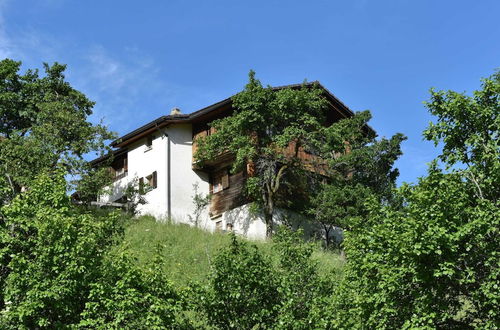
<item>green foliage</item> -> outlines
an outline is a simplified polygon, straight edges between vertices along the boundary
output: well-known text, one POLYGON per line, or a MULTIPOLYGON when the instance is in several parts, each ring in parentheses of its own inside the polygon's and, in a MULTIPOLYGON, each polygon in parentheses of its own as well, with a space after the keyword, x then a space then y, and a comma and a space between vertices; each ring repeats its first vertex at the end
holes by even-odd
POLYGON ((75 210, 66 194, 66 183, 62 171, 52 175, 41 175, 32 185, 29 191, 18 196, 8 205, 3 208, 4 220, 0 227, 0 250, 2 290, 2 308, 0 323, 5 328, 29 327, 58 327, 75 322, 84 306, 90 283, 99 277, 99 267, 104 253, 122 231, 119 214, 113 213, 97 218, 91 214, 75 210))
POLYGON ((194 208, 194 214, 192 215, 188 215, 189 218, 196 228, 197 226, 198 228, 200 219, 202 213, 206 208, 209 204, 211 199, 211 195, 207 194, 200 193, 198 183, 194 184, 193 185, 193 191, 192 200, 194 208))
POLYGON ((275 262, 265 257, 255 245, 250 246, 233 236, 230 246, 217 255, 214 262, 213 271, 208 288, 200 293, 200 304, 206 317, 212 326, 223 329, 230 328, 248 329, 253 328, 297 329, 326 328, 324 314, 334 287, 332 278, 321 277, 318 271, 318 264, 312 257, 314 246, 304 242, 301 231, 293 232, 281 228, 274 237, 273 249, 276 254, 275 262))
POLYGON ((76 188, 79 200, 87 204, 93 201, 96 201, 98 196, 102 195, 105 191, 105 187, 109 186, 112 182, 113 178, 111 172, 108 168, 104 167, 96 168, 92 168, 90 167, 83 173, 77 183, 76 188))
POLYGON ((328 183, 321 184, 315 194, 311 199, 311 206, 308 211, 315 221, 323 227, 326 248, 331 247, 331 232, 334 227, 339 227, 345 230, 350 230, 354 227, 362 224, 367 216, 366 200, 374 196, 372 191, 367 187, 348 178, 340 178, 338 177, 333 179, 328 183))
POLYGON ((445 174, 435 168, 431 168, 429 177, 422 179, 416 187, 405 186, 401 188, 400 193, 406 205, 402 211, 389 207, 371 210, 370 224, 354 231, 346 233, 345 246, 348 257, 345 285, 357 294, 353 297, 346 297, 351 301, 342 303, 337 310, 349 309, 342 320, 350 319, 373 328, 397 328, 461 326, 474 325, 480 328, 493 325, 498 321, 499 299, 498 291, 499 259, 498 243, 500 212, 497 206, 488 201, 478 201, 473 198, 473 191, 458 173, 445 174), (472 306, 464 312, 465 304, 472 306), (460 311, 462 317, 456 318, 460 311))
POLYGON ((323 315, 326 311, 328 299, 333 292, 333 287, 332 276, 321 278, 318 272, 318 263, 313 260, 312 256, 314 249, 313 245, 304 241, 302 230, 294 232, 282 227, 274 237, 275 244, 275 248, 279 256, 279 262, 276 273, 279 283, 278 291, 279 293, 279 312, 277 317, 273 324, 273 328, 280 329, 298 329, 325 328, 323 315))
POLYGON ((431 123, 424 133, 426 139, 434 141, 435 145, 442 142, 443 150, 439 158, 449 166, 460 164, 465 166, 467 170, 464 174, 475 184, 477 197, 496 201, 500 199, 500 104, 500 70, 490 77, 482 80, 482 89, 475 92, 470 96, 452 91, 439 91, 431 90, 431 99, 425 103, 431 114, 437 116, 439 121, 435 124, 431 123))
POLYGON ((322 160, 317 164, 329 179, 318 178, 321 182, 314 187, 307 213, 311 215, 323 228, 327 248, 330 242, 330 233, 333 227, 339 227, 345 230, 350 230, 366 221, 367 211, 364 202, 371 197, 382 203, 393 203, 393 192, 399 172, 393 166, 395 162, 402 153, 400 145, 407 138, 401 134, 396 134, 389 139, 384 138, 377 140, 374 132, 367 128, 371 115, 367 110, 356 114, 350 118, 343 119, 321 130, 316 138, 311 141, 310 147, 322 160))
POLYGON ((195 158, 202 163, 214 159, 227 152, 231 153, 235 157, 232 170, 236 172, 244 169, 247 164, 253 164, 255 168, 255 177, 249 181, 245 190, 247 194, 263 211, 267 227, 268 237, 272 234, 274 208, 280 206, 284 203, 290 206, 289 201, 298 195, 289 192, 295 192, 302 176, 296 174, 302 170, 302 161, 297 157, 298 148, 304 144, 312 132, 317 132, 324 120, 326 101, 321 95, 322 91, 316 86, 309 86, 305 85, 296 89, 287 88, 276 90, 270 87, 264 88, 252 70, 249 75, 249 81, 244 90, 232 98, 234 113, 230 116, 216 120, 211 124, 216 131, 207 137, 197 141, 198 147, 195 158), (294 153, 287 155, 282 151, 293 142, 297 147, 294 153))
MULTIPOLYGON (((153 189, 150 185, 142 185, 137 177, 135 177, 127 183, 122 192, 122 198, 126 201, 127 205, 127 209, 130 214, 135 215, 139 212, 137 209, 139 205, 143 205, 147 204, 147 199, 146 201, 145 195, 153 189)), ((112 188, 109 186, 103 190, 106 191, 106 189, 112 188)))
POLYGON ((113 248, 122 236, 124 227, 120 213, 114 212, 91 213, 84 209, 74 208, 66 194, 66 184, 63 171, 51 175, 42 175, 35 180, 28 191, 19 195, 8 205, 3 207, 4 218, 0 227, 1 295, 0 327, 5 328, 60 328, 69 326, 88 328, 162 328, 176 325, 176 314, 180 309, 181 299, 167 278, 161 258, 157 257, 143 269, 127 254, 113 248))
POLYGON ((225 329, 229 328, 246 329, 272 324, 277 312, 276 308, 279 300, 277 284, 270 261, 263 257, 255 245, 248 247, 246 243, 239 241, 233 234, 230 246, 222 251, 214 260, 213 271, 210 281, 210 289, 202 298, 202 306, 209 321, 214 327, 225 329))
POLYGON ((345 234, 345 247, 348 259, 344 280, 332 300, 332 327, 357 328, 461 328, 495 329, 500 325, 500 250, 500 206, 498 202, 498 175, 500 156, 498 126, 499 74, 483 81, 483 90, 474 93, 474 98, 452 92, 432 92, 431 101, 427 104, 431 112, 438 116, 438 123, 430 125, 424 134, 427 138, 443 143, 443 152, 440 158, 445 163, 448 173, 438 168, 437 161, 431 164, 428 175, 413 186, 404 185, 398 190, 396 198, 401 201, 400 205, 381 206, 373 200, 369 206, 368 222, 345 234))
POLYGON ((126 254, 120 253, 110 255, 103 264, 100 277, 91 286, 88 300, 81 315, 82 319, 78 325, 83 328, 130 329, 163 329, 167 327, 173 327, 177 325, 176 315, 181 309, 181 299, 164 272, 162 260, 158 255, 146 269, 141 268, 126 254))
POLYGON ((103 125, 93 125, 87 119, 92 113, 93 102, 86 98, 85 95, 71 87, 64 77, 65 66, 57 63, 51 66, 44 64, 45 76, 40 77, 37 70, 28 70, 23 74, 19 74, 21 62, 5 59, 0 62, 0 174, 3 194, 8 191, 10 195, 2 197, 9 200, 30 184, 39 173, 55 170, 58 164, 62 164, 70 174, 77 175, 85 172, 88 168, 82 156, 92 151, 101 152, 105 149, 105 141, 114 137, 103 125), (4 184, 9 188, 6 191, 4 184))

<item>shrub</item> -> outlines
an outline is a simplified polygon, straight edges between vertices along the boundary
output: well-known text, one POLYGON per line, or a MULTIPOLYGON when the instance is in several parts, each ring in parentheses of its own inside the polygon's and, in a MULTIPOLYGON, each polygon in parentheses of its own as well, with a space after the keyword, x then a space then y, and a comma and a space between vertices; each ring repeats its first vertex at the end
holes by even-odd
POLYGON ((254 328, 297 329, 324 328, 328 325, 323 316, 333 290, 333 282, 319 277, 317 264, 312 259, 313 245, 304 242, 301 231, 295 232, 285 229, 280 229, 274 238, 274 248, 277 252, 278 258, 277 263, 273 263, 263 258, 256 246, 251 246, 239 240, 233 235, 231 245, 215 258, 213 273, 207 290, 200 295, 201 304, 210 324, 215 327, 224 329, 229 328, 249 329, 254 328))
POLYGON ((89 213, 75 211, 66 193, 66 185, 63 172, 51 176, 43 175, 38 178, 28 191, 18 196, 8 205, 3 208, 4 221, 0 226, 0 258, 2 266, 2 297, 3 307, 0 317, 1 327, 10 328, 26 327, 30 328, 58 327, 77 321, 80 313, 83 309, 90 285, 98 277, 102 257, 117 235, 124 231, 118 213, 111 213, 106 216, 97 218, 89 213))
POLYGON ((162 329, 166 327, 173 327, 176 323, 176 315, 180 310, 181 299, 174 289, 163 270, 163 264, 159 257, 145 269, 139 268, 130 257, 123 253, 109 254, 101 268, 101 277, 91 284, 87 303, 78 327, 91 328, 107 328, 120 329, 124 328, 137 329, 141 328, 154 329, 162 329))
POLYGON ((446 174, 432 167, 429 176, 421 180, 417 186, 403 186, 399 192, 404 199, 405 207, 399 211, 391 207, 375 208, 371 214, 371 225, 346 234, 345 244, 348 261, 346 267, 346 277, 334 310, 339 312, 337 326, 380 328, 495 328, 499 323, 499 243, 500 209, 488 200, 475 200, 473 189, 459 173, 446 174))
POLYGON ((275 273, 269 261, 263 257, 255 245, 250 246, 246 243, 239 240, 233 234, 230 246, 217 255, 214 261, 213 270, 209 284, 209 288, 200 297, 202 306, 210 324, 219 328, 250 329, 254 327, 265 327, 273 323, 277 313, 278 291, 275 273))
POLYGON ((313 261, 311 257, 314 250, 314 245, 304 241, 303 232, 300 230, 294 232, 282 226, 274 237, 275 247, 279 257, 279 262, 277 272, 277 276, 279 283, 279 312, 274 327, 281 329, 300 329, 321 328, 325 327, 324 320, 322 313, 327 306, 328 298, 333 293, 333 283, 330 279, 322 278, 318 275, 318 267, 317 262, 313 261))

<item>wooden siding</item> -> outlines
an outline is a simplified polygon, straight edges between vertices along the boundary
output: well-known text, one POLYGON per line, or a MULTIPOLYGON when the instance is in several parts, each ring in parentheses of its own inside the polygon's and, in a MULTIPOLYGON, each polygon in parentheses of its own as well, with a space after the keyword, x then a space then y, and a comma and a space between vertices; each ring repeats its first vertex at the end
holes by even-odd
POLYGON ((306 170, 317 173, 322 175, 326 175, 327 171, 327 164, 323 159, 318 156, 308 152, 301 146, 297 147, 296 142, 291 142, 286 149, 283 150, 283 154, 288 157, 295 157, 297 154, 297 158, 301 160, 306 170))
POLYGON ((245 183, 246 175, 244 171, 234 174, 229 174, 229 187, 223 190, 213 194, 211 198, 209 211, 212 217, 215 217, 222 214, 223 212, 227 211, 244 204, 245 200, 242 194, 244 183, 245 183))

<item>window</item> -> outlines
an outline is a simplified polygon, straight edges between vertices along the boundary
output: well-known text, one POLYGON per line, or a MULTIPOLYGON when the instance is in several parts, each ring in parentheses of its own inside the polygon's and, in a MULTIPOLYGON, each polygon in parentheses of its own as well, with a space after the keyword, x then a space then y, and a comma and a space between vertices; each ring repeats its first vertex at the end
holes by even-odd
POLYGON ((139 180, 139 191, 142 195, 148 192, 153 189, 157 188, 157 173, 155 170, 154 172, 144 178, 145 177, 141 177, 139 180))
POLYGON ((114 173, 114 180, 118 180, 126 176, 128 171, 128 167, 127 158, 125 157, 123 158, 119 158, 115 160, 111 166, 112 170, 113 175, 114 173))
POLYGON ((148 136, 146 142, 146 146, 145 144, 146 148, 145 151, 148 151, 152 149, 152 145, 154 137, 155 136, 152 135, 148 136))
POLYGON ((233 224, 231 223, 227 223, 226 226, 226 231, 229 232, 233 232, 233 224))
POLYGON ((229 176, 228 171, 229 170, 225 169, 224 170, 214 173, 212 179, 212 187, 211 192, 213 193, 217 193, 225 189, 229 188, 229 176))
POLYGON ((220 220, 221 221, 217 221, 215 225, 215 229, 217 233, 218 232, 222 231, 222 221, 220 220))

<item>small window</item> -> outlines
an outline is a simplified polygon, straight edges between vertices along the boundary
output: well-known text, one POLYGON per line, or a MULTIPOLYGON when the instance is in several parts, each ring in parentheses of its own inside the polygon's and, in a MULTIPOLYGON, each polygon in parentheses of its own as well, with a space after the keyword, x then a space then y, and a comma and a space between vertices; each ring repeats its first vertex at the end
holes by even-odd
POLYGON ((215 229, 217 233, 218 232, 222 231, 222 220, 218 221, 217 221, 215 225, 215 229))
POLYGON ((149 175, 145 177, 141 177, 139 180, 139 193, 144 194, 148 192, 149 192, 149 190, 157 188, 157 172, 155 171, 149 175))
POLYGON ((226 231, 229 232, 233 232, 233 224, 231 223, 227 223, 226 226, 226 231))
POLYGON ((213 175, 212 184, 212 193, 217 193, 225 189, 229 188, 229 175, 227 169, 217 172, 213 175))

